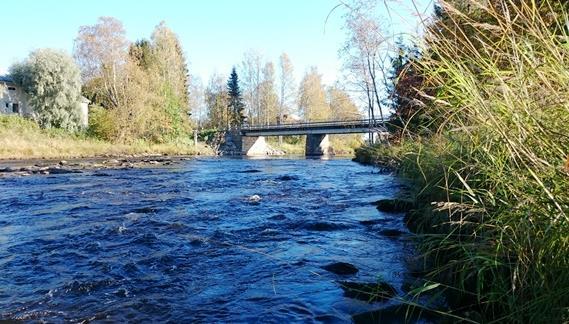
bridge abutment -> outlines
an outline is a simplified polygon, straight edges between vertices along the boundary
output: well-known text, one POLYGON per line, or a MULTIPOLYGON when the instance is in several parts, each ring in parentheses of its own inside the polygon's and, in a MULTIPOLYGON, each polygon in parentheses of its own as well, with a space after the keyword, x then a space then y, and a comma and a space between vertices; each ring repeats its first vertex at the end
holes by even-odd
POLYGON ((306 138, 305 155, 308 156, 320 156, 333 155, 335 154, 333 148, 330 146, 329 135, 325 134, 308 134, 306 138))
POLYGON ((266 140, 264 136, 241 136, 241 143, 242 155, 251 156, 263 156, 267 155, 267 151, 269 150, 269 146, 267 145, 266 140))

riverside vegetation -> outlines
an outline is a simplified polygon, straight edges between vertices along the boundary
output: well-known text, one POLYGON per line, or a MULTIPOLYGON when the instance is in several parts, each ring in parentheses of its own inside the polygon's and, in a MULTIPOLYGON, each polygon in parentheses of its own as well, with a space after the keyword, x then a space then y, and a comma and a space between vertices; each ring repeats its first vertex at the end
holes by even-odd
POLYGON ((429 269, 425 285, 414 292, 443 290, 454 313, 475 322, 561 323, 569 320, 569 94, 569 27, 568 4, 560 1, 505 1, 444 0, 439 2, 434 19, 429 23, 421 46, 416 49, 402 49, 398 58, 394 59, 392 97, 395 112, 390 123, 396 134, 390 144, 362 148, 357 151, 357 160, 393 168, 411 183, 414 206, 406 217, 407 225, 417 233, 429 269))
POLYGON ((35 122, 16 116, 0 116, 0 159, 35 159, 44 158, 48 159, 71 158, 81 158, 97 156, 123 156, 134 155, 138 156, 154 154, 180 155, 213 154, 210 148, 199 142, 197 147, 193 145, 190 138, 177 140, 164 143, 154 143, 143 140, 138 140, 128 143, 115 143, 98 139, 91 136, 84 132, 71 133, 61 129, 42 129, 35 122))

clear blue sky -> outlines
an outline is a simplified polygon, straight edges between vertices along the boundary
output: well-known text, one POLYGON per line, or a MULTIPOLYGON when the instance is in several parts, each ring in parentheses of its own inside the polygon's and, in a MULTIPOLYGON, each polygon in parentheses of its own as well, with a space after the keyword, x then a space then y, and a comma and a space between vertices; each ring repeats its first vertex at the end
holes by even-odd
MULTIPOLYGON (((206 82, 212 72, 228 74, 232 65, 237 65, 242 59, 244 51, 255 48, 267 58, 276 62, 281 52, 285 51, 291 56, 298 77, 311 65, 317 65, 326 82, 331 83, 339 76, 341 61, 338 57, 338 50, 345 39, 342 28, 341 10, 335 11, 325 26, 325 19, 338 0, 186 0, 106 0, 84 1, 60 0, 17 0, 5 2, 0 35, 0 74, 5 74, 11 64, 26 57, 31 50, 45 47, 61 49, 71 53, 73 45, 79 26, 94 24, 99 16, 112 16, 122 21, 130 41, 149 37, 155 25, 164 20, 171 29, 178 34, 190 65, 190 73, 200 76, 206 82)), ((417 23, 411 12, 412 0, 391 0, 400 4, 389 16, 383 7, 385 19, 383 23, 396 31, 413 32, 417 23)), ((430 0, 417 0, 422 8, 431 7, 430 0)))

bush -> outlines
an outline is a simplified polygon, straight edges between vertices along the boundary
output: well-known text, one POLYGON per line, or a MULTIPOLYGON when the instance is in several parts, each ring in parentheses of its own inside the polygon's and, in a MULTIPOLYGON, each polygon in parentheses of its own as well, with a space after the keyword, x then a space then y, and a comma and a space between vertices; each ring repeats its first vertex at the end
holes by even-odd
POLYGON ((116 127, 115 120, 112 115, 112 112, 106 109, 99 106, 92 106, 89 110, 89 119, 88 134, 99 139, 108 141, 112 141, 116 139, 116 127))

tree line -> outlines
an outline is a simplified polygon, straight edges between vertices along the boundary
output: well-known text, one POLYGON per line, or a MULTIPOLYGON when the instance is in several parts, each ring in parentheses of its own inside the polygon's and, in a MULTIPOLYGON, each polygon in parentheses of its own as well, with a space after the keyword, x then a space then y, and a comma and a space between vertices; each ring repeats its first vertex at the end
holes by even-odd
MULTIPOLYGON (((205 87, 199 79, 189 73, 187 60, 178 36, 163 22, 157 25, 149 37, 132 42, 127 39, 124 25, 114 17, 100 17, 95 24, 80 27, 74 42, 72 58, 60 51, 46 49, 35 51, 25 60, 11 67, 10 72, 16 82, 23 86, 35 108, 34 118, 42 127, 57 127, 72 130, 79 130, 79 104, 82 95, 90 101, 88 133, 100 139, 119 142, 129 142, 140 139, 155 142, 165 142, 188 136, 191 130, 197 128, 236 128, 244 122, 251 124, 270 124, 290 122, 299 120, 310 121, 360 119, 362 115, 354 96, 347 88, 350 84, 337 82, 329 87, 323 83, 322 76, 316 67, 307 68, 301 80, 295 80, 295 70, 291 58, 285 53, 280 54, 277 64, 266 59, 255 49, 244 53, 242 62, 237 63, 229 75, 212 74, 205 87), (60 76, 59 82, 49 78, 54 73, 60 76)), ((353 48, 360 52, 361 48, 350 38, 344 50, 348 73, 355 79, 360 78, 362 87, 368 90, 365 103, 370 118, 378 111, 380 90, 372 86, 376 79, 377 68, 352 65, 353 48)))

